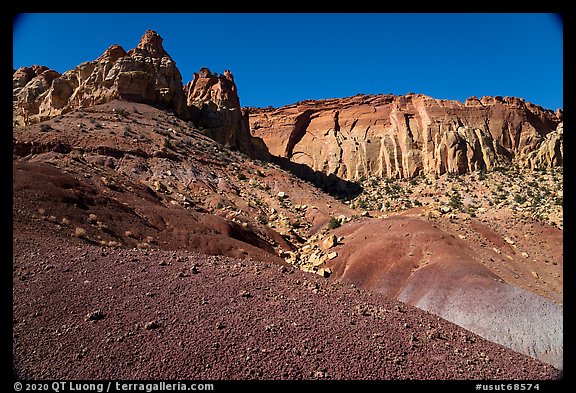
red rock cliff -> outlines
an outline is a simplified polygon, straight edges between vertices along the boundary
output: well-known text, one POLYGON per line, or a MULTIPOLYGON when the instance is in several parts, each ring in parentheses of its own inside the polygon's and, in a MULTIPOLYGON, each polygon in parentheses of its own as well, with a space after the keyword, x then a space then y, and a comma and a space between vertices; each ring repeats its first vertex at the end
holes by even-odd
POLYGON ((501 165, 508 165, 514 161, 522 165, 535 166, 562 165, 562 141, 561 112, 555 113, 518 98, 504 97, 471 97, 464 102, 441 100, 418 94, 409 94, 404 96, 382 95, 360 95, 342 99, 310 100, 275 109, 252 109, 250 124, 252 135, 263 139, 273 155, 287 158, 328 174, 334 174, 344 179, 357 180, 365 176, 396 178, 412 177, 421 174, 461 173, 481 169, 489 170, 501 165))

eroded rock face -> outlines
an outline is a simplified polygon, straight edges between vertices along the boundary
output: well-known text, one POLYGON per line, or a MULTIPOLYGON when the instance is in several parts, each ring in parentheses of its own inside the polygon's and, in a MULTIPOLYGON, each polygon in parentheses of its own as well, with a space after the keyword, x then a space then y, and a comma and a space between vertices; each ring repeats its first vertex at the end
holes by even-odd
POLYGON ((266 147, 261 140, 250 136, 247 110, 241 108, 236 85, 232 74, 228 69, 221 75, 214 74, 206 67, 195 73, 192 81, 183 86, 181 74, 174 61, 162 46, 163 39, 154 31, 147 30, 136 48, 126 51, 120 45, 112 45, 96 60, 83 63, 62 75, 44 66, 25 67, 13 71, 13 124, 23 126, 43 121, 78 108, 89 107, 109 102, 116 99, 148 104, 171 111, 184 120, 190 120, 208 136, 224 145, 262 159, 269 158, 266 147))
POLYGON ((192 121, 204 131, 206 135, 226 146, 236 148, 247 151, 251 145, 247 113, 241 109, 239 97, 232 73, 228 69, 221 75, 214 74, 207 68, 201 68, 199 72, 193 74, 193 80, 184 86, 184 90, 192 121))
MULTIPOLYGON (((561 120, 562 115, 513 97, 471 97, 464 102, 441 100, 418 94, 409 94, 404 96, 382 95, 360 95, 347 98, 316 101, 310 100, 276 109, 252 109, 250 119, 251 132, 253 136, 262 138, 273 155, 288 158, 295 162, 305 164, 316 170, 351 180, 357 180, 364 176, 376 176, 392 178, 405 178, 425 174, 461 173, 482 169, 489 170, 501 165, 506 165, 539 149, 546 140, 546 136, 556 129, 561 120)), ((562 144, 554 142, 554 157, 540 161, 562 163, 562 144)), ((554 140, 562 140, 561 133, 554 140)))
POLYGON ((162 39, 155 31, 147 30, 137 47, 127 52, 120 45, 112 45, 96 60, 83 63, 62 75, 43 66, 36 66, 18 69, 13 75, 13 116, 15 124, 24 125, 38 122, 80 107, 87 107, 105 103, 117 98, 156 105, 174 111, 177 115, 186 116, 186 100, 183 92, 181 75, 175 63, 162 46, 162 39))
POLYGON ((538 148, 529 152, 523 156, 525 166, 526 166, 533 170, 536 169, 540 169, 563 165, 563 122, 558 124, 558 125, 556 130, 547 134, 538 148))

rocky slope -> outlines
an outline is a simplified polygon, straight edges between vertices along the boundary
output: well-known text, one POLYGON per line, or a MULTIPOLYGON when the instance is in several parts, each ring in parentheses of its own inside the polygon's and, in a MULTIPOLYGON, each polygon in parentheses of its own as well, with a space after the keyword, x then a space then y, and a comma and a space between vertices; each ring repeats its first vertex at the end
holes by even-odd
MULTIPOLYGON (((460 237, 452 233, 448 225, 424 219, 415 214, 405 214, 384 219, 368 218, 347 224, 335 231, 335 235, 343 238, 341 243, 330 250, 338 255, 327 263, 335 279, 354 284, 369 290, 382 293, 440 316, 490 340, 542 360, 559 368, 563 368, 563 310, 562 306, 527 289, 518 288, 519 276, 527 277, 531 273, 518 274, 513 278, 501 270, 521 271, 528 265, 537 266, 537 271, 530 269, 537 277, 541 287, 546 288, 553 296, 556 277, 562 270, 561 254, 552 259, 557 264, 546 269, 546 264, 533 264, 509 246, 499 245, 504 251, 490 253, 470 246, 466 237, 485 239, 491 234, 494 242, 501 237, 480 222, 473 220, 468 225, 476 230, 466 236, 462 236, 463 231, 459 228, 460 237), (554 276, 547 275, 550 270, 554 276)), ((556 249, 562 245, 561 240, 552 247, 556 249)))
POLYGON ((481 338, 440 318, 392 299, 343 284, 330 282, 318 276, 266 262, 211 256, 183 250, 169 251, 100 247, 66 235, 48 220, 35 225, 18 213, 14 221, 14 306, 13 332, 14 374, 17 379, 33 379, 210 380, 218 390, 223 384, 215 380, 237 380, 241 379, 276 380, 410 379, 545 380, 562 378, 562 373, 547 365, 481 338))
MULTIPOLYGON (((302 270, 301 276, 328 286, 325 280, 344 283, 330 287, 328 303, 343 297, 349 283, 412 304, 511 349, 562 369, 563 259, 562 170, 563 138, 562 116, 514 98, 469 99, 464 104, 411 94, 406 96, 359 96, 343 99, 304 102, 288 107, 268 110, 242 109, 232 74, 216 75, 204 67, 183 87, 179 73, 157 34, 148 30, 137 48, 128 51, 113 45, 96 61, 85 63, 62 75, 39 65, 13 72, 13 152, 14 278, 20 280, 15 298, 18 329, 15 336, 17 372, 31 376, 55 375, 48 358, 34 355, 35 342, 54 339, 60 355, 82 359, 90 352, 103 362, 67 362, 65 376, 100 376, 109 367, 104 355, 92 346, 73 354, 64 343, 83 343, 87 334, 78 322, 57 314, 60 306, 78 313, 79 304, 47 295, 56 291, 67 273, 66 258, 77 260, 91 255, 77 274, 98 277, 110 255, 127 284, 119 286, 123 295, 133 287, 128 260, 144 260, 157 270, 145 268, 135 280, 171 285, 199 274, 210 255, 232 257, 206 280, 226 281, 225 276, 242 278, 243 269, 232 273, 226 263, 274 266, 283 273, 292 265, 302 270), (145 274, 149 271, 161 272, 187 258, 193 261, 190 272, 183 267, 172 277, 145 274), (41 306, 57 317, 43 320, 25 294, 34 292, 33 299, 55 299, 41 306), (78 332, 68 341, 52 320, 78 332), (44 234, 59 252, 51 254, 42 247, 44 234), (345 196, 337 200, 303 179, 345 196), (89 364, 98 367, 91 375, 86 369, 89 364)), ((420 320, 403 321, 413 329, 409 342, 417 357, 450 363, 449 372, 433 370, 403 351, 377 362, 385 371, 360 367, 345 372, 338 364, 343 360, 322 341, 328 332, 295 328, 283 341, 312 339, 314 350, 330 353, 327 367, 268 368, 268 357, 259 358, 257 367, 239 367, 228 352, 211 351, 207 364, 202 357, 188 371, 196 373, 204 364, 206 377, 240 378, 244 376, 305 378, 318 376, 365 378, 460 378, 480 369, 485 378, 554 377, 556 372, 531 373, 539 367, 517 354, 507 357, 525 368, 490 361, 491 372, 482 366, 485 355, 458 363, 452 354, 467 354, 469 341, 455 343, 453 333, 434 333, 420 320), (424 336, 434 341, 418 348, 424 336)), ((101 292, 85 292, 81 284, 73 290, 73 299, 95 296, 109 309, 120 309, 140 320, 151 307, 115 292, 110 300, 101 292)), ((143 361, 154 358, 148 350, 133 353, 118 373, 119 377, 172 376, 166 369, 143 361), (137 362, 139 371, 131 375, 128 369, 137 362)), ((246 321, 234 319, 231 313, 246 313, 246 304, 236 309, 218 307, 223 327, 228 321, 236 327, 231 334, 243 335, 246 321)), ((330 331, 345 322, 322 306, 310 305, 311 315, 321 313, 330 331)), ((148 337, 140 334, 116 319, 119 343, 135 335, 139 347, 148 337)), ((185 286, 185 299, 227 292, 225 286, 201 289, 185 286)), ((360 331, 345 337, 337 353, 345 353, 350 342, 362 342, 360 331)), ((163 293, 158 310, 172 307, 173 290, 163 293)), ((167 352, 171 363, 181 365, 187 351, 167 352)), ((104 274, 102 279, 111 291, 118 287, 115 276, 104 274)), ((188 334, 187 326, 176 324, 169 338, 188 334)), ((371 345, 367 345, 356 358, 374 359, 371 345)), ((213 340, 214 335, 207 325, 201 331, 202 339, 213 340)), ((295 290, 277 282, 266 286, 288 292, 295 290)), ((372 308, 363 307, 362 316, 381 315, 372 308)), ((397 331, 373 325, 393 337, 399 337, 397 331)), ((286 275, 265 275, 267 280, 282 280, 286 275)), ((251 286, 260 290, 264 284, 250 278, 251 286)), ((202 312, 175 307, 175 312, 202 312)), ((302 292, 293 304, 304 304, 302 292)), ((289 307, 275 298, 278 308, 289 307)))
POLYGON ((404 96, 382 95, 360 95, 342 99, 310 100, 279 108, 265 109, 250 108, 250 127, 252 135, 263 139, 272 155, 288 158, 294 162, 305 164, 315 170, 352 180, 374 176, 390 178, 406 178, 427 174, 462 173, 480 170, 489 170, 515 162, 532 167, 562 165, 562 115, 513 97, 472 97, 463 102, 436 99, 420 94, 409 94, 404 96))
POLYGON ((84 237, 93 242, 127 246, 149 247, 155 245, 165 248, 194 248, 210 254, 236 256, 282 261, 278 256, 291 249, 313 228, 317 231, 333 215, 350 214, 351 209, 271 164, 249 160, 245 154, 230 151, 175 116, 147 105, 115 100, 105 104, 73 111, 38 124, 13 130, 13 144, 15 176, 14 195, 24 192, 34 203, 37 216, 60 224, 64 218, 72 236, 76 227, 86 232, 84 237))
MULTIPOLYGON (((466 217, 471 213, 455 209, 446 213, 426 204, 413 213, 418 221, 408 221, 410 226, 396 225, 395 212, 370 212, 367 219, 354 203, 344 204, 275 166, 226 149, 173 115, 147 105, 115 100, 99 106, 77 110, 31 126, 14 129, 14 215, 31 229, 41 224, 51 226, 64 238, 79 238, 87 244, 98 244, 105 248, 132 247, 145 253, 152 249, 183 250, 290 265, 335 280, 340 280, 408 302, 463 326, 484 337, 562 368, 562 231, 533 219, 524 225, 501 209, 477 211, 478 222, 466 217), (457 308, 444 291, 455 286, 467 292, 468 286, 460 287, 461 283, 482 278, 480 287, 501 294, 496 296, 457 297, 461 303, 457 308), (398 289, 391 291, 380 284, 391 280, 401 287, 421 287, 418 296, 404 297, 398 289), (541 310, 547 310, 547 320, 556 322, 535 327, 541 310), (525 237, 525 225, 542 225, 533 236, 525 237), (524 333, 521 340, 509 333, 511 322, 524 333), (518 319, 508 320, 510 303, 518 310, 518 319), (505 297, 507 292, 519 294, 522 304, 505 297), (486 332, 486 323, 467 323, 471 317, 488 322, 491 330, 486 332), (437 299, 428 305, 421 299, 437 299), (435 278, 427 285, 431 273, 435 278)), ((464 193, 466 205, 472 192, 464 186, 452 190, 458 182, 454 178, 449 182, 450 192, 464 193)), ((495 172, 479 184, 489 183, 495 172)), ((369 201, 371 193, 361 196, 369 201)), ((428 195, 425 188, 417 192, 428 195)), ((400 186, 389 184, 391 190, 400 186)))

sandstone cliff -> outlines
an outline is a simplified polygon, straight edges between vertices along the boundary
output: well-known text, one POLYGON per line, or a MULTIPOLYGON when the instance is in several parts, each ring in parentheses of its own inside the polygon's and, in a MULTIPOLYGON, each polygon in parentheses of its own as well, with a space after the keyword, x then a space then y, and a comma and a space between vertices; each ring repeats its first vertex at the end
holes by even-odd
POLYGON ((294 162, 304 164, 315 170, 355 181, 365 176, 404 178, 425 174, 462 173, 477 170, 488 170, 517 161, 521 164, 534 165, 562 165, 562 132, 555 131, 561 122, 561 112, 557 113, 513 97, 471 97, 464 102, 441 100, 418 94, 409 94, 404 96, 382 95, 360 95, 347 98, 316 101, 310 100, 276 109, 252 109, 250 124, 252 135, 263 139, 272 155, 288 158, 294 162))

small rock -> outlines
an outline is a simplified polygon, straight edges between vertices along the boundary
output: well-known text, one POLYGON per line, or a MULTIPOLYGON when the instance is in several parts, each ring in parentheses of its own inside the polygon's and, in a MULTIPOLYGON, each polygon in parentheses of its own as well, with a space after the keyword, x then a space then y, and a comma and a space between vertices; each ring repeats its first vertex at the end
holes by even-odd
POLYGON ((337 256, 338 258, 338 253, 336 252, 332 252, 328 254, 328 259, 331 260, 336 258, 337 256))
POLYGON ((501 252, 498 248, 494 247, 493 246, 493 250, 498 254, 501 254, 501 252))
POLYGON ((286 197, 286 193, 284 192, 278 192, 277 197, 281 199, 282 199, 286 197))
POLYGON ((328 268, 322 268, 318 270, 318 272, 316 273, 325 278, 328 278, 330 276, 331 272, 332 271, 328 268))
POLYGON ((220 330, 225 328, 226 326, 224 322, 220 321, 219 321, 216 326, 216 328, 220 330))
POLYGON ((85 321, 96 321, 104 319, 105 315, 101 310, 97 310, 87 314, 85 317, 85 321))
POLYGON ((194 274, 198 274, 200 272, 197 265, 195 263, 190 269, 190 271, 194 274))
POLYGON ((308 261, 312 266, 317 267, 321 265, 325 262, 325 257, 326 256, 315 253, 309 257, 308 261))
POLYGON ((151 330, 156 329, 160 327, 159 323, 155 321, 150 321, 145 324, 144 327, 147 330, 151 330))
POLYGON ((526 258, 529 258, 529 254, 525 252, 522 252, 521 255, 526 258))
POLYGON ((248 298, 252 298, 253 296, 250 292, 243 290, 242 291, 241 290, 239 294, 241 297, 248 298))
POLYGON ((362 217, 370 217, 370 213, 367 211, 363 211, 361 214, 362 217))
POLYGON ((531 273, 534 278, 539 279, 539 274, 538 276, 537 272, 533 271, 531 273))
POLYGON ((344 239, 344 236, 339 236, 337 239, 337 243, 341 243, 344 239))
POLYGON ((276 214, 277 212, 277 210, 276 209, 272 207, 270 210, 271 215, 272 214, 276 214))
POLYGON ((159 262, 158 265, 161 266, 166 266, 169 264, 165 261, 163 260, 159 262))

